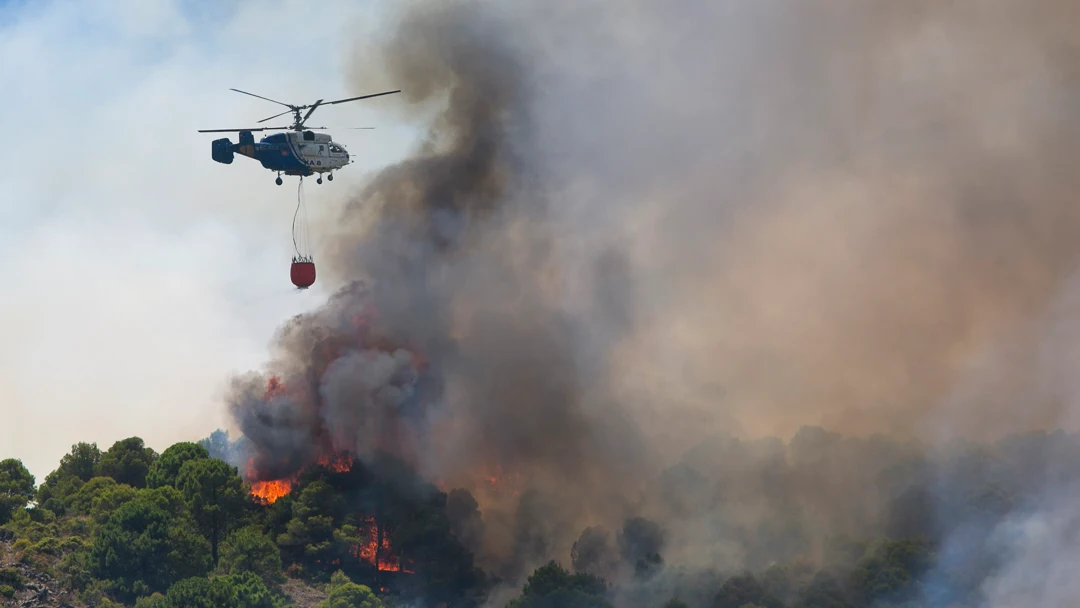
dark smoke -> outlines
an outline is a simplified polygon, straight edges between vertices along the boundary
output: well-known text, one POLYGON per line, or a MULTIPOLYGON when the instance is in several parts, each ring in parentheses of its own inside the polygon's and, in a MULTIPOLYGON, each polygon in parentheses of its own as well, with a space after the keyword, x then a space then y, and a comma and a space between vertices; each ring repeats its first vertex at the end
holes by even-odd
MULTIPOLYGON (((998 504, 980 488, 979 510, 957 489, 970 461, 952 440, 1076 424, 1072 370, 1080 220, 1080 123, 1074 118, 1080 85, 1080 5, 1074 2, 813 0, 806 2, 582 2, 504 3, 453 1, 403 3, 387 38, 356 49, 355 82, 382 81, 404 90, 407 116, 431 119, 426 139, 410 159, 382 170, 355 197, 332 228, 330 276, 348 286, 323 307, 286 325, 269 372, 238 380, 230 404, 263 479, 289 475, 331 450, 392 451, 447 488, 466 488, 478 501, 479 522, 465 494, 454 495, 454 524, 488 570, 514 580, 551 557, 626 579, 640 602, 716 584, 717 572, 796 559, 844 565, 850 552, 828 538, 924 533, 943 540, 957 563, 998 552, 1001 575, 983 585, 987 606, 1043 597, 1017 581, 1041 574, 1040 551, 1074 562, 1072 551, 1024 528, 1067 529, 1068 484, 1013 488, 1030 497, 1025 505, 998 504), (825 425, 870 440, 799 427, 825 425), (267 394, 271 374, 290 391, 267 394), (793 440, 750 439, 770 432, 793 440)), ((1057 455, 1028 472, 1065 467, 1057 455)))
POLYGON ((397 31, 364 64, 380 65, 413 103, 445 102, 424 145, 412 159, 379 173, 344 213, 341 234, 332 250, 336 273, 349 280, 358 278, 371 282, 374 303, 381 318, 402 339, 415 342, 441 369, 447 382, 445 397, 426 420, 441 426, 435 448, 424 452, 428 474, 466 484, 474 471, 494 464, 506 471, 527 473, 532 488, 515 507, 512 555, 503 555, 516 574, 556 552, 567 552, 577 532, 558 525, 623 508, 621 496, 634 485, 648 455, 642 436, 604 387, 608 370, 609 343, 631 327, 631 305, 624 297, 631 271, 618 250, 611 247, 593 257, 599 273, 597 304, 606 314, 585 316, 567 310, 562 288, 566 273, 560 255, 549 177, 538 160, 532 44, 513 15, 480 4, 450 3, 407 10, 397 31), (587 500, 568 506, 564 493, 576 487, 587 500), (570 512, 554 514, 550 502, 570 512))

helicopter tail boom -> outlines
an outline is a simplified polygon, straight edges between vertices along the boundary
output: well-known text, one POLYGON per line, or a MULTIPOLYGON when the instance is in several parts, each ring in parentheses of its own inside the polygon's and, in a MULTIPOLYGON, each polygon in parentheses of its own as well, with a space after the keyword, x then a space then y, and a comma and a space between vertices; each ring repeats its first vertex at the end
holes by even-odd
POLYGON ((231 164, 234 158, 234 154, 240 154, 251 158, 255 158, 254 144, 254 138, 251 132, 243 129, 239 134, 239 143, 233 144, 230 139, 226 138, 219 139, 212 141, 212 158, 217 162, 224 164, 231 164))

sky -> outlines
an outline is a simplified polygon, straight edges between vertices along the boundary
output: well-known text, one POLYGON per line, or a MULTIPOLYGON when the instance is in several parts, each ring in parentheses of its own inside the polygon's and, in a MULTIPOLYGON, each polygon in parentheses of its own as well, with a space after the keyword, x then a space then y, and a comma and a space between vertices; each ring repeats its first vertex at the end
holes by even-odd
MULTIPOLYGON (((380 27, 388 4, 361 0, 324 0, 316 5, 298 0, 0 0, 0 129, 8 143, 0 148, 0 271, 6 278, 0 290, 0 458, 20 457, 40 483, 76 441, 96 442, 103 450, 121 438, 138 435, 159 452, 176 441, 198 439, 229 425, 222 395, 230 374, 260 366, 281 321, 318 304, 334 286, 322 281, 306 292, 296 292, 288 280, 288 266, 293 254, 291 223, 297 195, 295 177, 278 188, 274 174, 242 156, 231 165, 216 164, 210 157, 211 140, 222 135, 197 133, 197 129, 245 127, 277 112, 278 105, 228 91, 231 87, 298 104, 401 88, 375 78, 361 91, 345 77, 360 41, 380 27)), ((418 146, 421 130, 391 111, 395 96, 320 109, 311 121, 327 128, 373 126, 375 130, 330 130, 357 161, 328 183, 305 182, 305 199, 313 220, 334 214, 364 177, 418 146)), ((310 234, 316 263, 319 259, 319 233, 310 234)))

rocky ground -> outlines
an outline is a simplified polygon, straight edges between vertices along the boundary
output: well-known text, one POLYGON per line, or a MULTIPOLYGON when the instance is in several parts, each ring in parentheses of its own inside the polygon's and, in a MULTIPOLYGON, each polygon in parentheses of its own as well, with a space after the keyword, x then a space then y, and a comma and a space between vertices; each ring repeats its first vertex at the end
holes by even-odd
POLYGON ((73 596, 61 589, 59 583, 46 573, 38 571, 18 561, 13 547, 14 537, 10 532, 0 529, 0 587, 8 586, 16 590, 13 597, 0 596, 0 606, 7 606, 25 608, 83 608, 83 604, 77 602, 73 596))
POLYGON ((326 598, 326 594, 322 592, 294 579, 289 579, 282 585, 282 590, 289 599, 291 605, 296 608, 314 608, 326 598))

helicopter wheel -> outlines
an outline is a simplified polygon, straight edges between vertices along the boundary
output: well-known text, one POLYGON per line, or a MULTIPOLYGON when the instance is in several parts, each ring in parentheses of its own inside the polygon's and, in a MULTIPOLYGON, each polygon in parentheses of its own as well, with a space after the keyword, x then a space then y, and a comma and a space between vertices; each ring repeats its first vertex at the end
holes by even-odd
POLYGON ((317 179, 317 184, 322 184, 323 182, 323 180, 321 176, 317 179))
POLYGON ((332 181, 333 179, 333 174, 331 173, 329 174, 328 174, 326 179, 329 181, 332 181))
POLYGON ((281 177, 280 176, 276 178, 275 183, 280 186, 281 185, 283 184, 283 181, 281 177))

